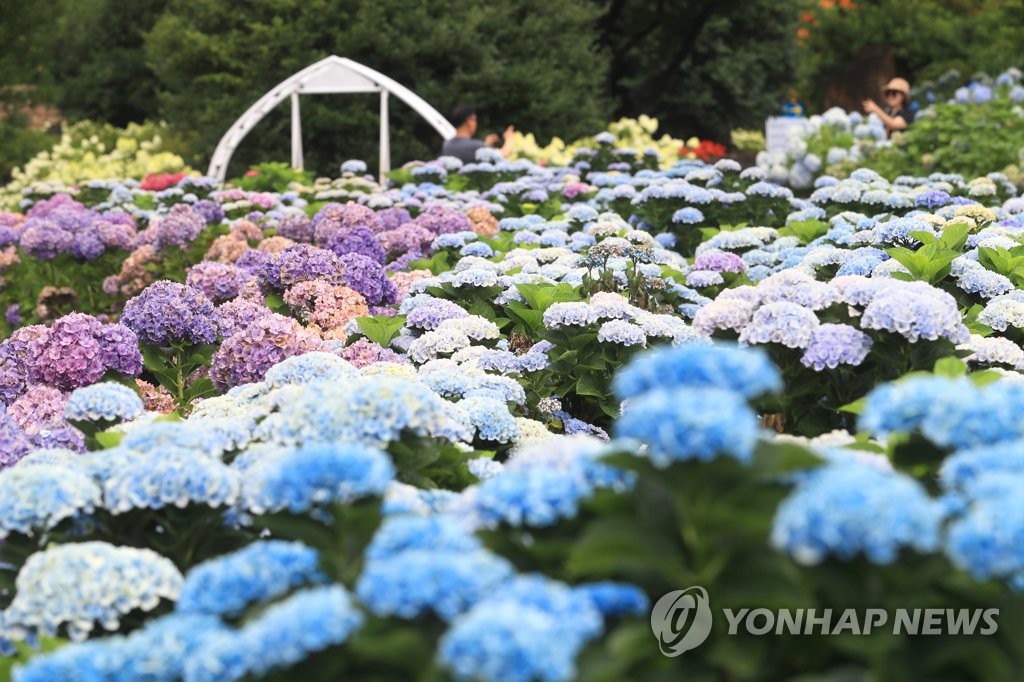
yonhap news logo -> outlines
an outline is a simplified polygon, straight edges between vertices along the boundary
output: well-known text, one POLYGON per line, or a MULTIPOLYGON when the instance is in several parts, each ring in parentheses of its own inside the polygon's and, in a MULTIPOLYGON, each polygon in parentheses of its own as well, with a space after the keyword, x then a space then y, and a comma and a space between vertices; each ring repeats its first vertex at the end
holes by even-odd
POLYGON ((710 633, 712 626, 712 614, 707 592, 700 585, 671 592, 660 598, 653 608, 651 616, 651 625, 658 640, 661 653, 670 657, 675 657, 702 644, 710 633))
MULTIPOLYGON (((945 635, 992 635, 998 631, 999 608, 981 609, 902 608, 891 611, 884 609, 788 609, 743 608, 720 610, 728 626, 727 635, 740 634, 741 627, 747 634, 758 636, 785 635, 868 635, 882 631, 894 636, 945 635)), ((700 646, 710 635, 713 619, 709 596, 704 587, 694 586, 665 594, 657 601, 651 613, 651 626, 662 654, 673 658, 700 646)))

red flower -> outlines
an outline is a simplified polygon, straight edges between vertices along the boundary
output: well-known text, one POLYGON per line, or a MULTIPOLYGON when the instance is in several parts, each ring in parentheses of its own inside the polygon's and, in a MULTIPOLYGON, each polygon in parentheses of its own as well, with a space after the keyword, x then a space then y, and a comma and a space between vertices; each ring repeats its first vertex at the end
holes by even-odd
POLYGON ((714 142, 710 140, 701 140, 697 147, 692 151, 696 156, 703 161, 708 162, 724 157, 727 151, 725 146, 714 142))
POLYGON ((162 191, 177 184, 186 177, 186 172, 180 172, 176 173, 152 174, 146 175, 139 185, 140 189, 151 191, 162 191))
POLYGON ((249 169, 245 174, 246 177, 251 177, 259 175, 259 170, 257 169, 249 169))

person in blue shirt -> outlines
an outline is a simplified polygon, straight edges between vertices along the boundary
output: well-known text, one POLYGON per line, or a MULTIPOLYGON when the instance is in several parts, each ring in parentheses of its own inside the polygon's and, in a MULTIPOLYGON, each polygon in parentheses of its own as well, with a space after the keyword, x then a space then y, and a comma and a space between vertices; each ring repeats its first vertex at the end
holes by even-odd
MULTIPOLYGON (((459 105, 453 110, 449 120, 456 129, 455 136, 445 141, 442 147, 441 155, 457 157, 464 163, 471 163, 475 161, 476 150, 485 146, 495 146, 500 138, 498 134, 492 133, 486 136, 482 142, 473 138, 477 131, 477 115, 474 107, 467 105, 459 105)), ((514 137, 514 127, 510 124, 503 133, 503 145, 499 150, 505 158, 509 155, 514 137)))

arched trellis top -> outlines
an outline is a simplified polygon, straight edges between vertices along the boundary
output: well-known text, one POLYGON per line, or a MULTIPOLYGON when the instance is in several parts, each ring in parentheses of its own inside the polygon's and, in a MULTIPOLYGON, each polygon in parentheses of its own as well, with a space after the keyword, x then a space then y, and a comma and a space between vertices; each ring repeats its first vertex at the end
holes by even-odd
POLYGON ((414 93, 392 79, 368 67, 348 59, 332 55, 296 73, 269 91, 251 106, 231 127, 220 140, 212 157, 207 174, 223 183, 232 154, 244 138, 259 121, 287 98, 292 98, 292 167, 303 169, 303 159, 299 101, 299 94, 380 93, 380 174, 382 179, 390 169, 388 95, 393 94, 422 116, 445 139, 453 137, 456 131, 443 115, 414 93))

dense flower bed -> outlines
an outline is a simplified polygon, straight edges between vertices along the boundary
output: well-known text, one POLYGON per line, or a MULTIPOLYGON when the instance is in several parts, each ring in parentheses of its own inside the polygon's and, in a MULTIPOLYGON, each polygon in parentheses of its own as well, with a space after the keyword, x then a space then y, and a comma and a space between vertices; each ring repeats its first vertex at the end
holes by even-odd
POLYGON ((564 168, 506 161, 483 149, 473 165, 444 158, 412 168, 409 184, 376 186, 361 162, 347 162, 341 178, 280 193, 225 188, 188 176, 162 191, 123 181, 95 182, 63 192, 28 187, 19 211, 0 214, 5 338, 0 347, 0 643, 17 680, 456 679, 789 679, 803 673, 963 679, 1013 679, 1022 650, 1010 626, 1023 612, 1022 442, 1024 303, 1020 290, 1024 203, 1004 177, 883 177, 863 168, 844 180, 826 176, 806 199, 731 161, 671 163, 601 140, 564 168), (702 585, 718 608, 1000 608, 997 636, 731 636, 720 618, 706 644, 680 658, 664 658, 649 626, 650 607, 666 592, 702 585))

